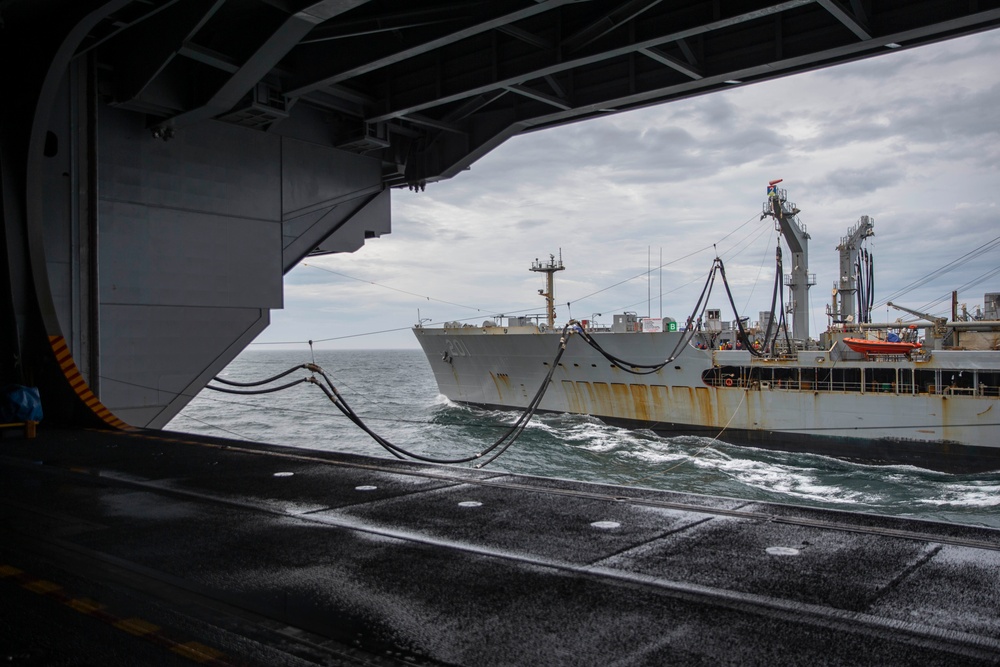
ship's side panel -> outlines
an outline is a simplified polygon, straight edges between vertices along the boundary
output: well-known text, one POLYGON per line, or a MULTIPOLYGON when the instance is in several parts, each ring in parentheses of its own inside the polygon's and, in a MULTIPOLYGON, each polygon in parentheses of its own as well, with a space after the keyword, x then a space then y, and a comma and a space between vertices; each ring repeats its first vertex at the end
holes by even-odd
POLYGON ((162 419, 164 409, 175 401, 185 404, 205 386, 225 365, 222 361, 239 354, 269 324, 269 310, 253 308, 212 308, 177 306, 118 305, 105 305, 101 312, 106 331, 113 330, 116 334, 105 338, 114 341, 115 351, 103 356, 102 394, 114 407, 115 414, 129 424, 150 424, 162 419), (183 322, 189 327, 182 338, 176 327, 176 322, 183 322))
MULTIPOLYGON (((814 370, 794 361, 771 362, 763 372, 795 372, 795 383, 740 380, 714 387, 701 378, 712 366, 712 354, 689 347, 659 371, 646 375, 632 375, 616 367, 572 335, 541 405, 542 410, 587 414, 625 425, 650 428, 662 433, 696 433, 725 440, 867 459, 921 462, 934 457, 957 457, 953 450, 968 462, 970 448, 1000 453, 1000 419, 996 417, 997 397, 972 393, 951 395, 897 391, 883 382, 856 390, 828 390, 833 385, 813 386, 814 370)), ((457 330, 417 330, 417 337, 429 359, 441 392, 453 400, 488 406, 524 408, 543 381, 558 349, 558 335, 481 335, 477 328, 457 330)), ((615 355, 636 363, 657 363, 674 349, 670 335, 614 334, 600 337, 600 344, 615 355)), ((725 364, 751 364, 748 353, 726 353, 725 364)), ((970 367, 991 368, 987 353, 974 353, 970 367)), ((941 356, 940 365, 955 364, 958 357, 941 356)), ((852 362, 858 369, 872 363, 852 362)))
MULTIPOLYGON (((184 128, 167 141, 153 138, 140 115, 103 107, 100 114, 99 175, 96 211, 99 258, 99 338, 101 366, 86 375, 106 406, 131 425, 161 427, 268 325, 270 309, 283 307, 283 274, 338 230, 347 233, 322 251, 355 249, 368 237, 388 232, 389 200, 376 159, 220 122, 204 122, 184 128)), ((62 328, 75 332, 71 321, 62 328)))
MULTIPOLYGON (((559 334, 484 334, 482 329, 470 328, 453 330, 417 329, 417 337, 430 363, 441 393, 456 401, 516 408, 526 406, 548 373, 559 349, 559 334)), ((705 388, 699 377, 710 361, 701 351, 691 349, 689 357, 648 376, 635 376, 616 367, 577 337, 569 336, 567 348, 553 375, 553 381, 540 406, 542 410, 580 412, 601 416, 627 415, 631 419, 661 419, 663 409, 677 409, 666 388, 667 383, 687 388, 691 393, 697 385, 705 388)), ((677 340, 670 334, 632 334, 607 342, 610 353, 641 363, 653 364, 662 362, 677 340)))
POLYGON ((99 381, 101 401, 131 425, 161 426, 190 398, 183 394, 204 384, 240 350, 233 341, 247 343, 269 323, 269 309, 282 307, 281 138, 222 123, 198 124, 185 129, 167 142, 153 139, 139 116, 110 109, 102 110, 98 215, 101 368, 99 381))

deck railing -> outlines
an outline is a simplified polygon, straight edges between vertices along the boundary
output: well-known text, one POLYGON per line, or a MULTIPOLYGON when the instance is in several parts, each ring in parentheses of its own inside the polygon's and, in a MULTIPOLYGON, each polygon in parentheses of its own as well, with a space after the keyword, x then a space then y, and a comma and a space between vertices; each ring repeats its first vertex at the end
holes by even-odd
POLYGON ((852 392, 907 395, 920 393, 934 395, 1000 397, 1000 386, 981 384, 977 387, 955 387, 947 386, 939 387, 933 384, 915 388, 909 383, 899 384, 892 382, 848 382, 777 379, 749 379, 727 374, 720 377, 715 376, 703 378, 708 386, 716 387, 757 390, 808 391, 838 392, 843 393, 852 392))

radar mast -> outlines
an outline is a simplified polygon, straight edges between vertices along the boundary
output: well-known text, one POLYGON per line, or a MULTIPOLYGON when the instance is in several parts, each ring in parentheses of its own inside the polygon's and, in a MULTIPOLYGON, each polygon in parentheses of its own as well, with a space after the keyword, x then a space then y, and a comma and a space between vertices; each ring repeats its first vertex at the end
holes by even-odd
POLYGON ((555 327, 554 282, 554 272, 564 270, 560 248, 558 261, 552 253, 548 262, 546 263, 537 259, 532 263, 530 270, 534 272, 541 272, 546 274, 546 290, 539 290, 539 294, 545 297, 547 306, 546 312, 547 316, 547 322, 550 329, 555 327))

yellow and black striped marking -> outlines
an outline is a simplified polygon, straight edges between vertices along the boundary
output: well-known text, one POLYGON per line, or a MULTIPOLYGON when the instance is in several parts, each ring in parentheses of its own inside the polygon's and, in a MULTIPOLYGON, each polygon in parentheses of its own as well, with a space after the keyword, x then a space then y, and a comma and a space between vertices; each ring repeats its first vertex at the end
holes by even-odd
POLYGON ((27 590, 62 604, 78 612, 99 620, 118 629, 168 649, 198 664, 216 667, 230 667, 235 664, 228 660, 222 652, 198 642, 178 642, 165 635, 160 627, 139 618, 121 618, 107 611, 103 605, 90 599, 73 597, 59 585, 49 581, 33 577, 19 568, 5 564, 0 564, 0 579, 16 584, 27 590))
POLYGON ((109 425, 121 429, 130 429, 131 427, 112 413, 108 408, 104 406, 91 390, 74 362, 71 352, 63 336, 49 336, 49 340, 56 358, 70 385, 84 403, 103 421, 109 425))

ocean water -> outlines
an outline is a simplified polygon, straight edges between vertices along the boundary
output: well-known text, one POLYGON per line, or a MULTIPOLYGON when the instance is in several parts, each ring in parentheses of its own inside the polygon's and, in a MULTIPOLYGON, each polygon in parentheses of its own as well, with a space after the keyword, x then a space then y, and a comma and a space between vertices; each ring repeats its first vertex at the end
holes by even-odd
MULTIPOLYGON (((584 415, 536 415, 522 435, 488 469, 515 473, 898 516, 1000 528, 1000 472, 963 475, 946 474, 907 466, 869 466, 821 456, 777 452, 738 446, 706 437, 660 437, 650 432, 616 428, 584 415)), ((515 422, 520 413, 474 409, 452 403, 439 394, 428 364, 421 350, 335 351, 298 352, 252 349, 244 352, 219 376, 230 381, 249 382, 275 375, 301 363, 317 363, 368 427, 394 445, 427 457, 451 459, 474 455, 489 446, 515 422)), ((168 425, 169 430, 271 443, 290 447, 348 452, 384 458, 395 458, 344 416, 314 384, 301 384, 277 393, 252 396, 228 395, 205 389, 168 425)), ((278 384, 310 375, 301 369, 283 379, 278 384)))

